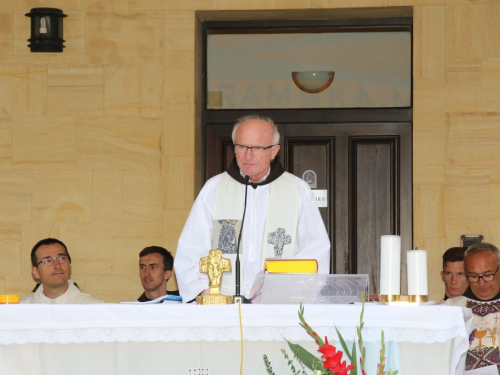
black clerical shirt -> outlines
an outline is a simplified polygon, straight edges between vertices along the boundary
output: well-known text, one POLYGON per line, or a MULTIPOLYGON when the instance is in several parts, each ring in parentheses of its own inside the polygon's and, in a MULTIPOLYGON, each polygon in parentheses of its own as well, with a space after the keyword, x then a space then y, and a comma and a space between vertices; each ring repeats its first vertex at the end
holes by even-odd
MULTIPOLYGON (((137 300, 140 302, 148 302, 152 300, 150 299, 146 296, 145 291, 137 300)), ((179 296, 179 291, 177 290, 175 291, 167 291, 167 295, 174 295, 179 296)))
POLYGON ((469 299, 471 299, 477 301, 484 301, 486 302, 500 299, 500 292, 496 295, 490 299, 486 300, 483 300, 479 298, 474 294, 469 286, 464 293, 463 296, 469 299))

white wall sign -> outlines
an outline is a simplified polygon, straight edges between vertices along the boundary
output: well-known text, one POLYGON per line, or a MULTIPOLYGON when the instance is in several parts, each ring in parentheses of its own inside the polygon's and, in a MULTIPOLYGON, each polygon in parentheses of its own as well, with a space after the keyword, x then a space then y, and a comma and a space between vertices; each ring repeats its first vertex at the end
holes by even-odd
POLYGON ((318 207, 327 207, 327 190, 312 190, 313 193, 315 197, 316 202, 318 207))

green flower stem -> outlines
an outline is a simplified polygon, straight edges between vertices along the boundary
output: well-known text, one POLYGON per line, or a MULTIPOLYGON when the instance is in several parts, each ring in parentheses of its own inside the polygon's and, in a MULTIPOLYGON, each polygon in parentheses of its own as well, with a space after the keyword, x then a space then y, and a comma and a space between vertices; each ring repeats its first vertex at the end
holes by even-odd
POLYGON ((304 308, 301 302, 299 309, 299 314, 298 312, 299 318, 301 323, 299 323, 306 331, 316 342, 321 348, 325 345, 323 341, 306 322, 304 316, 304 308))
POLYGON ((362 332, 364 325, 364 315, 365 299, 365 295, 363 290, 361 293, 362 305, 362 309, 360 315, 360 322, 358 328, 357 326, 358 346, 360 354, 360 366, 361 372, 363 375, 365 374, 366 352, 366 348, 365 348, 363 343, 362 332))

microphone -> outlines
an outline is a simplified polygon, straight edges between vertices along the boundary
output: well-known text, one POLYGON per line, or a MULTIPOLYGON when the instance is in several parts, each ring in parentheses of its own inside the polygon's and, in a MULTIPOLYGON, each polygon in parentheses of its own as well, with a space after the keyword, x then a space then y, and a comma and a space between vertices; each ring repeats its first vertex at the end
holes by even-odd
POLYGON ((242 235, 247 203, 247 194, 249 182, 250 177, 246 174, 244 178, 245 180, 245 189, 244 210, 240 230, 238 238, 237 253, 235 263, 235 288, 236 286, 235 294, 233 298, 233 304, 240 303, 251 303, 250 300, 241 295, 240 290, 240 261, 239 256, 241 241, 241 235, 242 235))

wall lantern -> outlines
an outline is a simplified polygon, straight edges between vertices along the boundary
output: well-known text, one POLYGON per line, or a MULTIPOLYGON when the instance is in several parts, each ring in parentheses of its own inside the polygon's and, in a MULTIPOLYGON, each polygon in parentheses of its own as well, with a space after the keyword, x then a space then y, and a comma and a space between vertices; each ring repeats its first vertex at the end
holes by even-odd
POLYGON ((30 12, 24 15, 31 18, 31 38, 28 39, 31 52, 63 52, 64 45, 63 34, 63 18, 67 17, 62 10, 54 8, 32 8, 30 12))

